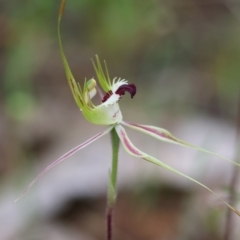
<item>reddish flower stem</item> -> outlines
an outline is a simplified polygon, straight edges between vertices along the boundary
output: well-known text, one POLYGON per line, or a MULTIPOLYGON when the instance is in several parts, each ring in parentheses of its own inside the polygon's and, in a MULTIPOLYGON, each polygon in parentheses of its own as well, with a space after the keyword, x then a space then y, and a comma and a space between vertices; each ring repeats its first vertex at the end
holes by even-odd
POLYGON ((112 240, 112 231, 113 215, 113 208, 109 206, 107 208, 106 214, 107 226, 107 230, 106 239, 108 240, 112 240))

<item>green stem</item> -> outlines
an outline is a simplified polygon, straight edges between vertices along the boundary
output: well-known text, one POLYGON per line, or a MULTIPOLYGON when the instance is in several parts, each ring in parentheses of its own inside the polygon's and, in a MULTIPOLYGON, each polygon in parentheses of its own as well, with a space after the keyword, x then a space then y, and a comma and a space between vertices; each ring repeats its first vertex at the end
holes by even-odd
POLYGON ((114 187, 115 191, 116 189, 117 176, 118 164, 118 159, 119 143, 119 138, 117 134, 115 129, 114 128, 111 132, 112 142, 112 170, 111 177, 112 183, 114 187))
POLYGON ((106 239, 108 240, 112 240, 112 230, 113 212, 113 208, 116 200, 117 194, 117 180, 118 162, 118 158, 119 144, 120 140, 114 128, 111 132, 112 152, 112 165, 109 178, 108 189, 107 209, 106 213, 107 223, 107 230, 106 239))
POLYGON ((114 205, 117 193, 117 186, 116 188, 117 182, 117 178, 118 164, 118 160, 119 142, 119 138, 114 128, 111 132, 112 151, 112 167, 110 172, 108 190, 108 204, 111 208, 112 205, 114 205))

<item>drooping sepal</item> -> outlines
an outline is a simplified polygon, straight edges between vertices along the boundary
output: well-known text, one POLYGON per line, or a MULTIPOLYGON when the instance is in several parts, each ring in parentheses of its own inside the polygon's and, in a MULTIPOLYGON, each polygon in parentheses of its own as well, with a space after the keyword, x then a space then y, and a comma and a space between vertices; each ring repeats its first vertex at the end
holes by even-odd
POLYGON ((133 123, 123 122, 121 123, 125 125, 128 127, 147 134, 157 139, 162 141, 171 143, 186 147, 192 148, 197 150, 203 152, 216 156, 222 159, 240 167, 240 164, 215 153, 202 148, 198 147, 179 139, 174 136, 168 131, 162 128, 160 128, 153 126, 137 124, 133 123))
POLYGON ((173 168, 159 160, 143 152, 133 145, 133 144, 130 140, 124 128, 120 125, 119 125, 115 127, 115 128, 122 143, 124 148, 128 154, 134 157, 140 158, 144 158, 143 159, 150 162, 163 168, 179 175, 193 182, 194 182, 207 190, 212 193, 228 207, 239 216, 240 216, 240 212, 236 209, 230 205, 220 197, 213 191, 209 188, 203 184, 198 181, 179 171, 173 168))
POLYGON ((51 169, 71 156, 80 150, 84 148, 98 139, 105 135, 111 131, 113 127, 111 126, 106 129, 106 130, 99 133, 89 139, 83 143, 77 146, 72 149, 56 160, 43 170, 27 187, 22 193, 14 202, 16 202, 25 195, 36 182, 37 181, 47 172, 51 169))

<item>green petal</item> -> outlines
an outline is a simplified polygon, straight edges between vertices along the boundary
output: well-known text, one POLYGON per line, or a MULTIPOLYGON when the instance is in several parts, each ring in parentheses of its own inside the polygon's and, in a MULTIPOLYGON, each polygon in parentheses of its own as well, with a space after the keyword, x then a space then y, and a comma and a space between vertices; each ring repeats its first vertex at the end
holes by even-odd
POLYGON ((92 62, 97 75, 98 80, 102 88, 105 92, 109 92, 111 89, 111 82, 108 71, 107 66, 105 61, 104 60, 105 70, 106 73, 104 73, 104 71, 101 65, 101 63, 99 59, 98 55, 96 55, 96 65, 92 59, 92 62))
POLYGON ((124 128, 121 126, 119 125, 115 127, 115 128, 122 143, 124 148, 128 154, 129 154, 134 157, 141 158, 164 168, 183 177, 188 179, 193 182, 194 182, 199 185, 206 189, 210 192, 212 193, 219 199, 227 206, 238 215, 240 216, 240 212, 230 205, 220 197, 213 191, 209 188, 203 184, 192 178, 188 176, 173 168, 159 160, 143 152, 133 145, 133 144, 128 137, 126 132, 124 128))

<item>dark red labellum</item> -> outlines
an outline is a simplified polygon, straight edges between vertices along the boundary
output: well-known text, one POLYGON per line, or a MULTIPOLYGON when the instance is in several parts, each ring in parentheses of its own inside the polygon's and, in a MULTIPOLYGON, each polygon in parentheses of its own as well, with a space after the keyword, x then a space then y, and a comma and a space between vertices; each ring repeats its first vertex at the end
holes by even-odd
POLYGON ((125 84, 123 85, 122 85, 117 89, 116 94, 120 95, 120 96, 124 95, 126 91, 130 93, 132 99, 136 93, 136 86, 133 84, 125 84))
MULTIPOLYGON (((119 95, 120 97, 125 94, 126 91, 130 93, 132 99, 136 93, 136 86, 133 84, 124 84, 120 86, 115 93, 119 95)), ((106 93, 102 100, 103 103, 107 101, 111 96, 113 93, 114 92, 110 91, 106 93)))

